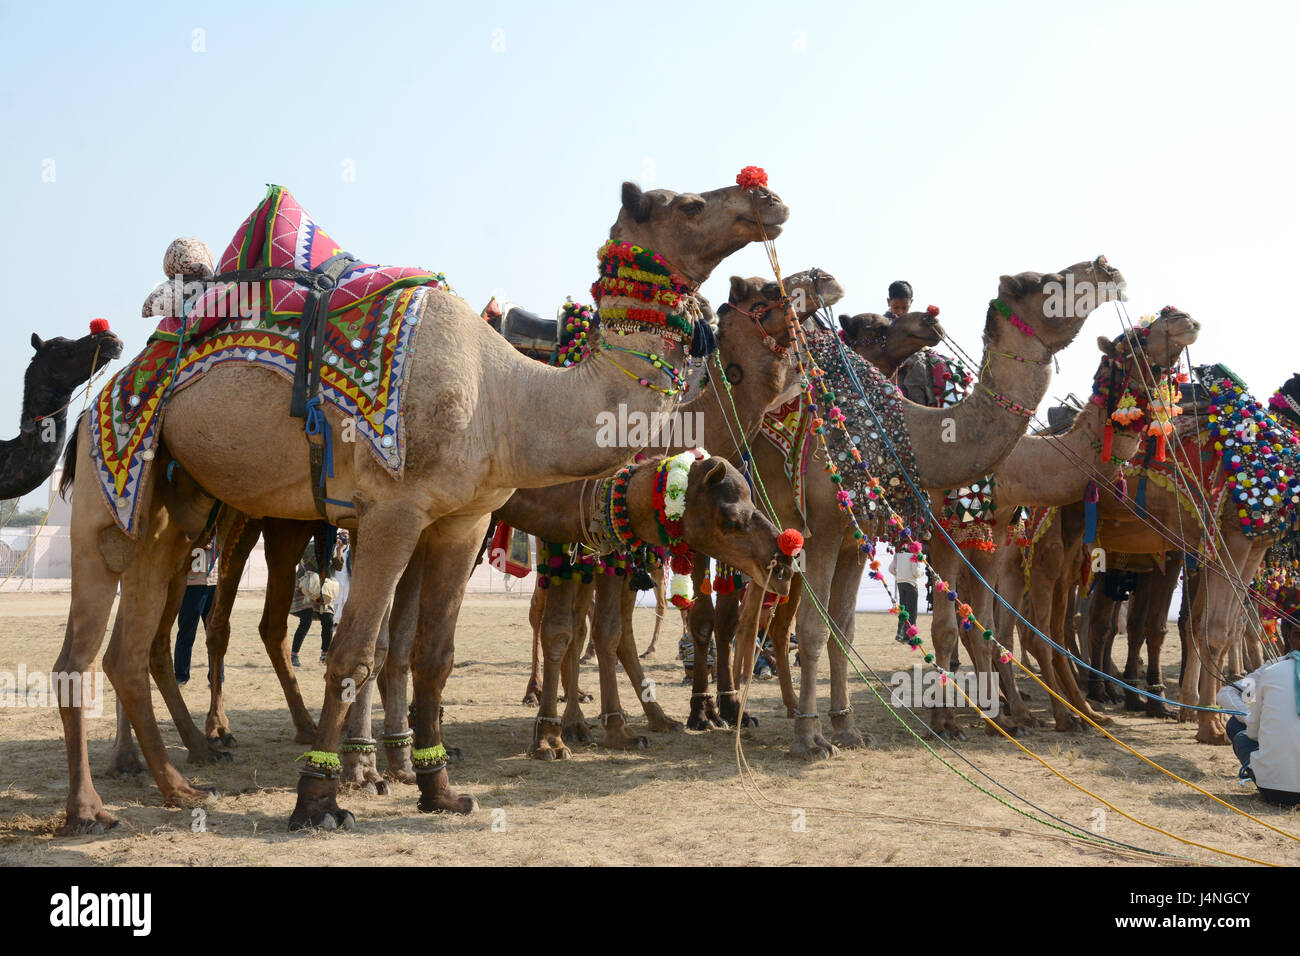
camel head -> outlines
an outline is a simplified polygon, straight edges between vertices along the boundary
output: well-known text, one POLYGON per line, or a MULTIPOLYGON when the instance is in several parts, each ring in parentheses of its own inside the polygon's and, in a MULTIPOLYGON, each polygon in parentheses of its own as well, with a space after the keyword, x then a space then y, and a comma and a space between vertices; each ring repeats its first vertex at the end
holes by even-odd
POLYGON ((31 343, 36 352, 28 367, 25 380, 28 387, 39 386, 58 392, 70 392, 85 382, 97 371, 122 354, 123 344, 112 332, 105 329, 74 340, 62 337, 44 340, 36 333, 32 333, 31 343))
POLYGON ((917 351, 936 345, 943 340, 945 333, 936 316, 924 311, 907 313, 891 321, 880 314, 866 313, 851 316, 843 315, 839 317, 844 340, 848 346, 886 375, 892 375, 905 360, 917 351))
MULTIPOLYGON (((781 287, 776 281, 755 277, 745 278, 733 275, 728 300, 718 309, 719 337, 725 336, 727 329, 757 325, 782 348, 791 344, 791 332, 782 300, 781 287)), ((830 307, 842 299, 844 291, 836 279, 824 270, 815 268, 785 277, 786 296, 798 322, 803 322, 823 306, 830 307)))
POLYGON ((1183 350, 1197 340, 1201 325, 1186 313, 1172 307, 1167 307, 1146 327, 1129 329, 1114 339, 1098 337, 1098 345, 1101 351, 1110 358, 1125 361, 1127 373, 1139 382, 1160 371, 1167 371, 1179 362, 1183 350), (1141 354, 1140 368, 1137 361, 1141 354))
POLYGON ((789 593, 793 576, 792 559, 780 551, 778 544, 779 529, 754 507, 746 480, 735 467, 722 458, 711 458, 693 463, 687 485, 685 510, 682 520, 683 539, 694 549, 735 567, 760 583, 767 581, 767 589, 782 595, 789 593))
POLYGON ((1077 263, 1055 273, 1026 272, 1000 276, 998 297, 990 302, 985 329, 986 344, 1001 333, 1001 341, 1007 345, 1028 336, 1036 338, 1053 354, 1072 342, 1088 316, 1100 305, 1109 301, 1124 301, 1125 280, 1121 272, 1100 256, 1094 260, 1077 263))
POLYGON ((768 238, 777 237, 790 211, 776 194, 761 186, 749 191, 735 185, 702 193, 679 193, 664 189, 643 191, 635 183, 625 182, 622 188, 622 205, 617 219, 610 231, 610 239, 621 242, 629 242, 662 256, 672 269, 698 288, 722 260, 751 242, 760 241, 763 237, 755 220, 756 211, 768 238))
POLYGON ((1270 410, 1274 417, 1293 430, 1300 430, 1300 373, 1292 375, 1287 381, 1269 401, 1270 410))

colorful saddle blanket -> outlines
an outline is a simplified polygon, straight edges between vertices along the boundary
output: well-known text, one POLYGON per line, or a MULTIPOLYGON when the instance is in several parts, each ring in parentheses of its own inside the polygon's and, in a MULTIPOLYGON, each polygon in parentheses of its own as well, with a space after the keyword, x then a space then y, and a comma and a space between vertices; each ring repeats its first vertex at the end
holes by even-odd
MULTIPOLYGON (((97 399, 91 420, 92 456, 106 502, 121 529, 133 537, 137 532, 139 492, 158 444, 167 397, 194 382, 210 369, 225 362, 243 362, 270 369, 292 382, 296 365, 299 325, 308 290, 298 282, 275 279, 262 282, 211 282, 187 298, 183 316, 164 317, 142 352, 110 380, 97 399)), ((342 274, 331 296, 320 373, 322 398, 355 423, 356 432, 395 480, 403 475, 405 444, 402 404, 423 298, 435 291, 451 292, 443 275, 421 269, 354 263, 342 274)), ((218 275, 261 266, 313 270, 342 250, 283 187, 272 185, 265 198, 245 220, 219 260, 218 275)))

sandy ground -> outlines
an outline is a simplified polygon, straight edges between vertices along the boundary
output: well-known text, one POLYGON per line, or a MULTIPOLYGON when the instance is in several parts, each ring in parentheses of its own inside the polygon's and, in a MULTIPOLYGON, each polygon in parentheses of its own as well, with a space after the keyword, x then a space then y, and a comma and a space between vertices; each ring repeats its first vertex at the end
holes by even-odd
MULTIPOLYGON (((465 818, 418 814, 414 787, 397 785, 388 796, 349 795, 339 802, 357 815, 358 831, 332 834, 286 833, 297 776, 293 759, 302 753, 256 632, 261 596, 251 591, 236 604, 227 674, 227 708, 238 743, 233 763, 190 767, 170 720, 160 721, 173 760, 199 784, 215 786, 223 795, 207 806, 205 832, 194 832, 192 811, 164 808, 151 778, 113 779, 103 774, 113 734, 115 697, 107 688, 103 716, 91 722, 91 763, 101 797, 122 825, 101 837, 55 838, 68 786, 61 725, 56 709, 0 708, 0 863, 136 865, 466 864, 988 864, 1127 865, 1152 861, 1071 840, 987 797, 926 751, 855 676, 852 694, 860 728, 873 736, 873 746, 810 765, 788 755, 790 730, 775 681, 754 683, 749 705, 761 724, 741 737, 753 782, 742 787, 732 732, 654 734, 648 753, 607 752, 595 745, 577 749, 571 762, 540 762, 525 756, 534 711, 519 704, 528 673, 529 641, 524 600, 472 596, 466 600, 457 635, 457 660, 446 696, 448 741, 464 750, 464 761, 452 766, 453 785, 478 797, 481 810, 465 818)), ((1095 731, 1059 735, 1048 722, 1023 742, 1070 778, 1134 817, 1200 843, 1279 863, 1300 863, 1298 843, 1235 814, 1143 764, 1095 731)), ((1100 827, 1113 839, 1206 862, 1235 863, 1143 828, 1066 783, 1001 737, 986 736, 973 710, 960 716, 969 736, 961 751, 1004 784, 1084 829, 1100 827)), ((1273 809, 1236 785, 1231 750, 1195 745, 1192 726, 1128 716, 1112 705, 1115 735, 1197 785, 1283 829, 1300 835, 1300 812, 1273 809)), ((66 619, 67 594, 0 595, 0 672, 47 670, 57 655, 66 619)), ((891 640, 894 620, 886 615, 860 614, 857 646, 882 675, 911 666, 911 652, 891 640)), ((647 669, 670 716, 685 720, 690 695, 675 657, 679 629, 667 623, 658 656, 647 669)), ((300 678, 314 714, 324 693, 315 629, 304 649, 300 678)), ((197 661, 184 697, 200 721, 207 706, 205 661, 197 661)), ((1166 680, 1177 681, 1177 640, 1166 642, 1166 680)), ((654 612, 637 610, 639 646, 647 643, 654 612)), ((1046 692, 1033 686, 1031 705, 1040 716, 1047 713, 1046 692)), ((949 761, 993 791, 1002 792, 939 747, 949 761)), ((584 669, 583 687, 597 689, 594 666, 584 669)), ((623 684, 623 706, 635 712, 637 702, 623 684)), ((595 703, 585 707, 598 740, 595 703)), ((155 711, 167 715, 155 690, 155 711)))

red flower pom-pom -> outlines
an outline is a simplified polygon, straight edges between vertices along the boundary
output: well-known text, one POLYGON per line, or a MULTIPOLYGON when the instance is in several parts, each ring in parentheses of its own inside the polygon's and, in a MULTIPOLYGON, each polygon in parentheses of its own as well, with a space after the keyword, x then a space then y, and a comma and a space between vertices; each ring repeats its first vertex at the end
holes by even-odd
POLYGON ((104 318, 95 318, 90 321, 89 326, 91 335, 109 331, 110 327, 108 320, 104 318))
POLYGON ((934 305, 929 305, 926 310, 926 314, 931 317, 937 317, 940 313, 940 308, 934 305))
POLYGON ((804 539, 802 534, 798 530, 792 529, 786 529, 779 534, 778 539, 778 546, 781 552, 786 555, 792 557, 802 549, 804 544, 804 539))
POLYGON ((672 571, 676 574, 690 574, 693 570, 693 562, 689 556, 675 555, 671 560, 670 564, 672 571))
POLYGON ((768 176, 762 168, 755 166, 745 166, 736 177, 736 182, 742 189, 751 190, 761 187, 766 187, 768 183, 768 176))

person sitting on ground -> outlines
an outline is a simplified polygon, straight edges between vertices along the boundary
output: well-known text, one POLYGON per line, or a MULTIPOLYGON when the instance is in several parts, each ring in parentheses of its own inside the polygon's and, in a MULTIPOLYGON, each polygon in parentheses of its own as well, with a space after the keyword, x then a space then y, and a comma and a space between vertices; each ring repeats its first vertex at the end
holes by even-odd
POLYGON ((765 628, 760 628, 757 637, 757 651, 754 669, 754 678, 761 680, 773 680, 777 675, 777 663, 773 643, 765 628))
MULTIPOLYGON (((694 643, 689 630, 684 630, 683 635, 679 642, 679 657, 682 661, 684 669, 683 685, 692 683, 694 667, 694 643)), ((711 636, 708 649, 707 664, 710 682, 714 679, 716 651, 716 644, 711 636)))
POLYGON ((1234 751, 1241 764, 1240 779, 1254 779, 1263 800, 1284 806, 1300 806, 1300 626, 1284 620, 1281 629, 1290 653, 1279 660, 1267 664, 1221 690, 1218 696, 1219 705, 1228 709, 1247 711, 1244 722, 1235 716, 1229 719, 1227 729, 1234 751))

